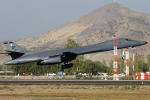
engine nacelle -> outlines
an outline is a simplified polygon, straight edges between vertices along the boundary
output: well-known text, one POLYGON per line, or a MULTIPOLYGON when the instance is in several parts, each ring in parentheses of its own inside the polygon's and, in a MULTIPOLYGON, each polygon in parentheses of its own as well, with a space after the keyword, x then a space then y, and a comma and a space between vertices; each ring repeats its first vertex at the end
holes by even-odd
POLYGON ((50 57, 41 61, 40 61, 36 64, 40 65, 44 65, 57 64, 64 62, 65 63, 69 63, 67 62, 71 61, 76 58, 77 55, 72 53, 65 53, 62 55, 50 57))
POLYGON ((62 62, 62 60, 60 56, 56 56, 58 57, 52 57, 44 60, 37 63, 39 65, 44 65, 53 64, 57 64, 62 62))

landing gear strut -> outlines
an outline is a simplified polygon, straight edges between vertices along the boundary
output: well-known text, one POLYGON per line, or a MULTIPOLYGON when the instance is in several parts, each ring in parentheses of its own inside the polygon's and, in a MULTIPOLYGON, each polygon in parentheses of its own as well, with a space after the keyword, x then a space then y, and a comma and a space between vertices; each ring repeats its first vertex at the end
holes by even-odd
POLYGON ((72 62, 71 64, 65 64, 61 66, 61 70, 64 71, 64 69, 67 69, 72 67, 73 66, 72 62))

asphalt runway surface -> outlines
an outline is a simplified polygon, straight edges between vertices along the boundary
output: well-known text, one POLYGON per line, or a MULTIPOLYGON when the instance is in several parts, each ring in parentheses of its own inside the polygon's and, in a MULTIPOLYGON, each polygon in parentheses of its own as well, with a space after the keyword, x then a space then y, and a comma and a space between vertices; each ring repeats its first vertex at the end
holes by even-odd
POLYGON ((110 80, 0 80, 0 85, 150 85, 150 80, 116 80, 118 81, 110 80))

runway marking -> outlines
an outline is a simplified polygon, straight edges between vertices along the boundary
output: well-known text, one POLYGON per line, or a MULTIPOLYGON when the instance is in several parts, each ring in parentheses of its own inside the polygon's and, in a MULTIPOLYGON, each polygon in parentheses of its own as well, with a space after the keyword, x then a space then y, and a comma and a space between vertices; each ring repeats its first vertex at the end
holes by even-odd
POLYGON ((0 80, 0 85, 13 85, 11 84, 16 85, 16 84, 19 85, 50 85, 48 84, 53 85, 150 85, 150 81, 149 80, 145 81, 133 80, 126 80, 118 81, 114 81, 108 80, 110 81, 96 80, 0 80))

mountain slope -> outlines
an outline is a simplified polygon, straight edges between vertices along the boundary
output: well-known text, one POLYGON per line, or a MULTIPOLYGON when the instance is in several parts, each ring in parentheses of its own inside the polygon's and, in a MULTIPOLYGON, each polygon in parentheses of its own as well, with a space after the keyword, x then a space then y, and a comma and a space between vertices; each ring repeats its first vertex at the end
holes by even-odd
MULTIPOLYGON (((47 50, 50 49, 63 48, 64 45, 68 39, 73 39, 75 40, 82 45, 85 45, 97 43, 106 40, 112 39, 113 34, 114 36, 115 34, 117 38, 122 37, 128 37, 132 39, 145 40, 149 42, 150 42, 150 16, 143 13, 140 13, 129 9, 117 3, 111 3, 107 5, 106 5, 101 8, 96 9, 96 10, 82 17, 75 21, 67 24, 60 28, 53 31, 47 32, 49 33, 42 34, 36 37, 23 40, 17 41, 17 43, 26 48, 33 51, 47 50)), ((108 52, 95 54, 91 54, 84 56, 93 60, 95 60, 112 59, 113 53, 112 51, 108 52)), ((134 51, 144 55, 150 54, 150 44, 146 45, 148 46, 143 46, 134 50, 134 51)))

